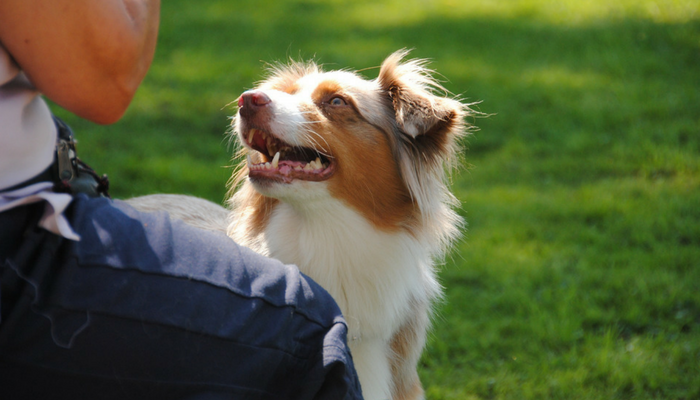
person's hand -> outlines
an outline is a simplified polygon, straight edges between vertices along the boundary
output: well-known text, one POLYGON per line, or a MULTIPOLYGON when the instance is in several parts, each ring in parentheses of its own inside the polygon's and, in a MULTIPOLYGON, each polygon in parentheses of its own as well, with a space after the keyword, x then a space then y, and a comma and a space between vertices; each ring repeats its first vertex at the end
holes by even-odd
POLYGON ((113 123, 122 116, 150 66, 154 54, 159 21, 160 0, 1 0, 0 5, 0 42, 6 48, 39 91, 58 104, 79 116, 101 124, 113 123))

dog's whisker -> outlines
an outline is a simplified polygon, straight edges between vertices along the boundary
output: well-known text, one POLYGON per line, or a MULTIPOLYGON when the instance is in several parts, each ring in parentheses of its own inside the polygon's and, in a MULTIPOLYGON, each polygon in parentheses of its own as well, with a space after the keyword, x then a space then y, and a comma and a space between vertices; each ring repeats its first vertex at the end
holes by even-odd
POLYGON ((328 158, 335 158, 329 154, 327 150, 320 145, 317 141, 311 138, 308 139, 315 145, 313 149, 314 153, 320 154, 328 158), (321 150, 318 149, 320 148, 321 150))
POLYGON ((330 147, 328 143, 325 138, 316 132, 312 130, 306 130, 304 133, 304 137, 308 140, 315 144, 314 148, 316 152, 322 154, 326 157, 333 158, 329 153, 326 147, 330 147), (320 138, 324 142, 326 146, 321 146, 319 142, 313 136, 320 138), (318 148, 319 148, 324 151, 319 151, 318 148))

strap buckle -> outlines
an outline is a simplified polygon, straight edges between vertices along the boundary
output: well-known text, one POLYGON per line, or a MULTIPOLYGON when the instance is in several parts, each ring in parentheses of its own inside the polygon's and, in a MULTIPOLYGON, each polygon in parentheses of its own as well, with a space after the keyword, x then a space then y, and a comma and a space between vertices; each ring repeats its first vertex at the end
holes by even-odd
POLYGON ((109 181, 107 175, 98 176, 96 172, 81 160, 77 157, 76 144, 71 129, 60 118, 53 116, 58 130, 58 141, 56 147, 56 156, 57 180, 54 186, 54 191, 75 194, 80 193, 84 193, 91 197, 110 197, 108 192, 109 186, 109 181))

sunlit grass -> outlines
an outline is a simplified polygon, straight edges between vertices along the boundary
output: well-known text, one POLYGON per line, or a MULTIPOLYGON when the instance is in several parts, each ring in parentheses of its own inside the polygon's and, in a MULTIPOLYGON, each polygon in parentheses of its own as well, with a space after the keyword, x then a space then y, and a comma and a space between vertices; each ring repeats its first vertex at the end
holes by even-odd
POLYGON ((439 273, 447 294, 439 309, 420 371, 429 399, 700 399, 700 105, 700 3, 696 1, 648 0, 599 1, 491 0, 475 2, 448 0, 369 1, 314 0, 249 2, 208 0, 196 2, 164 1, 161 35, 154 65, 124 120, 115 126, 97 127, 60 112, 77 130, 82 158, 112 178, 112 193, 119 197, 161 192, 190 193, 222 203, 232 154, 224 136, 235 108, 228 104, 262 77, 265 63, 293 58, 313 58, 331 68, 366 69, 361 73, 373 79, 383 58, 399 48, 414 48, 412 56, 431 58, 446 88, 490 116, 469 120, 481 128, 465 141, 465 169, 453 175, 453 187, 469 227, 439 273))

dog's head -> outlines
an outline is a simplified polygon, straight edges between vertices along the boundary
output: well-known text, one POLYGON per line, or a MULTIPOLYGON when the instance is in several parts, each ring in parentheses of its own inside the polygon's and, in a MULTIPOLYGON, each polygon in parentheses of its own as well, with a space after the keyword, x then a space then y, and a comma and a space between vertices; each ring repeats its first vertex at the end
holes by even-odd
MULTIPOLYGON (((445 184, 445 170, 456 156, 458 139, 465 131, 464 118, 469 109, 457 100, 435 94, 443 88, 432 78, 423 60, 403 61, 407 51, 398 51, 383 61, 378 78, 370 81, 350 71, 323 71, 314 63, 293 63, 288 66, 273 68, 271 76, 254 89, 243 93, 238 100, 239 111, 232 124, 248 160, 239 176, 248 179, 261 195, 292 203, 313 202, 315 198, 332 197, 344 201, 380 228, 392 229, 416 225, 430 217, 445 217, 446 210, 454 201, 445 184)), ((457 217, 448 211, 453 226, 457 217)))

